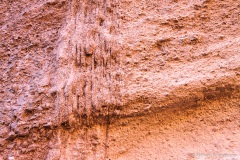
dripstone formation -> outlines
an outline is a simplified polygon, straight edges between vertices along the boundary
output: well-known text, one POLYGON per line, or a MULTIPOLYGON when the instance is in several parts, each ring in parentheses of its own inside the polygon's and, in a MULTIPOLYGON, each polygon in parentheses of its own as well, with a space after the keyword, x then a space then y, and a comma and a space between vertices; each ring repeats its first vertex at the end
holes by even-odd
POLYGON ((240 0, 227 0, 223 1, 207 0, 150 0, 39 0, 26 1, 1 0, 0 5, 0 147, 0 160, 79 160, 126 159, 130 160, 161 159, 240 159, 239 143, 240 125, 240 10, 240 0))

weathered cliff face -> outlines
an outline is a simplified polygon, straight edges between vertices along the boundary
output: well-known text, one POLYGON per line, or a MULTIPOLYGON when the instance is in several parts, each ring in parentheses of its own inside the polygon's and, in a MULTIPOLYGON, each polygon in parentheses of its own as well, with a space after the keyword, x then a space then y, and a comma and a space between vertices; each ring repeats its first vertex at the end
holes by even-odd
POLYGON ((50 77, 55 74, 57 68, 56 55, 53 51, 58 45, 59 33, 66 19, 67 13, 69 9, 69 4, 65 1, 29 1, 25 0, 17 1, 11 1, 5 0, 0 2, 0 10, 1 14, 0 23, 1 27, 0 38, 0 71, 1 75, 0 80, 0 119, 1 123, 0 130, 0 147, 1 153, 0 159, 11 159, 12 156, 16 159, 40 159, 48 153, 48 143, 53 134, 51 122, 57 118, 58 113, 57 108, 53 105, 57 94, 48 94, 53 83, 50 77))
POLYGON ((194 159, 206 158, 215 159, 227 158, 238 159, 240 154, 239 150, 240 90, 240 16, 240 2, 236 0, 217 1, 213 0, 175 0, 163 1, 93 0, 79 0, 9 1, 2 0, 0 4, 0 25, 1 29, 0 36, 0 87, 0 159, 46 159, 50 160, 81 159, 194 159))

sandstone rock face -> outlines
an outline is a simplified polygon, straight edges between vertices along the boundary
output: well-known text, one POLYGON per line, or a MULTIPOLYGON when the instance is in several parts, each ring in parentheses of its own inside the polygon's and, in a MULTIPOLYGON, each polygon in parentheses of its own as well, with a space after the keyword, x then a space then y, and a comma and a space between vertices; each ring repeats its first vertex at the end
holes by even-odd
POLYGON ((37 159, 58 160, 77 159, 195 159, 240 159, 240 102, 240 0, 217 1, 213 0, 166 0, 162 1, 154 0, 150 1, 142 0, 57 0, 29 1, 25 0, 17 1, 1 0, 0 5, 0 74, 0 159, 16 160, 37 159))

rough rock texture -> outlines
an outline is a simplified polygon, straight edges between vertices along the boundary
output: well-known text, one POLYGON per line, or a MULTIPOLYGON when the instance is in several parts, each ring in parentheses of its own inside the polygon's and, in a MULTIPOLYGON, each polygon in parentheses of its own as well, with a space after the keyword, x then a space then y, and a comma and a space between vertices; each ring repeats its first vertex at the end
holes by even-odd
POLYGON ((0 159, 18 160, 35 159, 59 160, 76 159, 191 159, 240 159, 240 37, 240 0, 226 0, 222 1, 210 0, 151 0, 62 0, 22 1, 2 0, 0 4, 0 74, 0 159))

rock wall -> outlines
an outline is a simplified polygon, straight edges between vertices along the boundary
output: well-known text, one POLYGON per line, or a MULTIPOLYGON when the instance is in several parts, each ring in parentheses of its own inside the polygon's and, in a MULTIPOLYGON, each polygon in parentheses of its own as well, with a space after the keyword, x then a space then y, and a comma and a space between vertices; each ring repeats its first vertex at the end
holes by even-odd
POLYGON ((1 137, 0 142, 1 146, 0 149, 1 154, 0 159, 25 159, 42 159, 48 152, 47 148, 49 140, 53 135, 53 130, 48 128, 54 127, 51 122, 57 117, 58 113, 54 105, 56 94, 47 94, 53 84, 51 76, 55 74, 57 67, 57 58, 56 53, 52 51, 58 46, 59 33, 66 19, 69 6, 68 2, 64 1, 11 1, 5 0, 0 2, 1 17, 0 21, 1 27, 0 46, 0 71, 1 75, 0 82, 0 122, 1 120, 0 133, 1 137))
POLYGON ((240 95, 240 2, 236 0, 217 1, 213 0, 166 0, 162 1, 128 0, 75 0, 11 1, 1 0, 0 5, 0 47, 0 123, 0 159, 40 159, 54 160, 79 159, 165 159, 236 158, 240 158, 239 145, 240 95))

